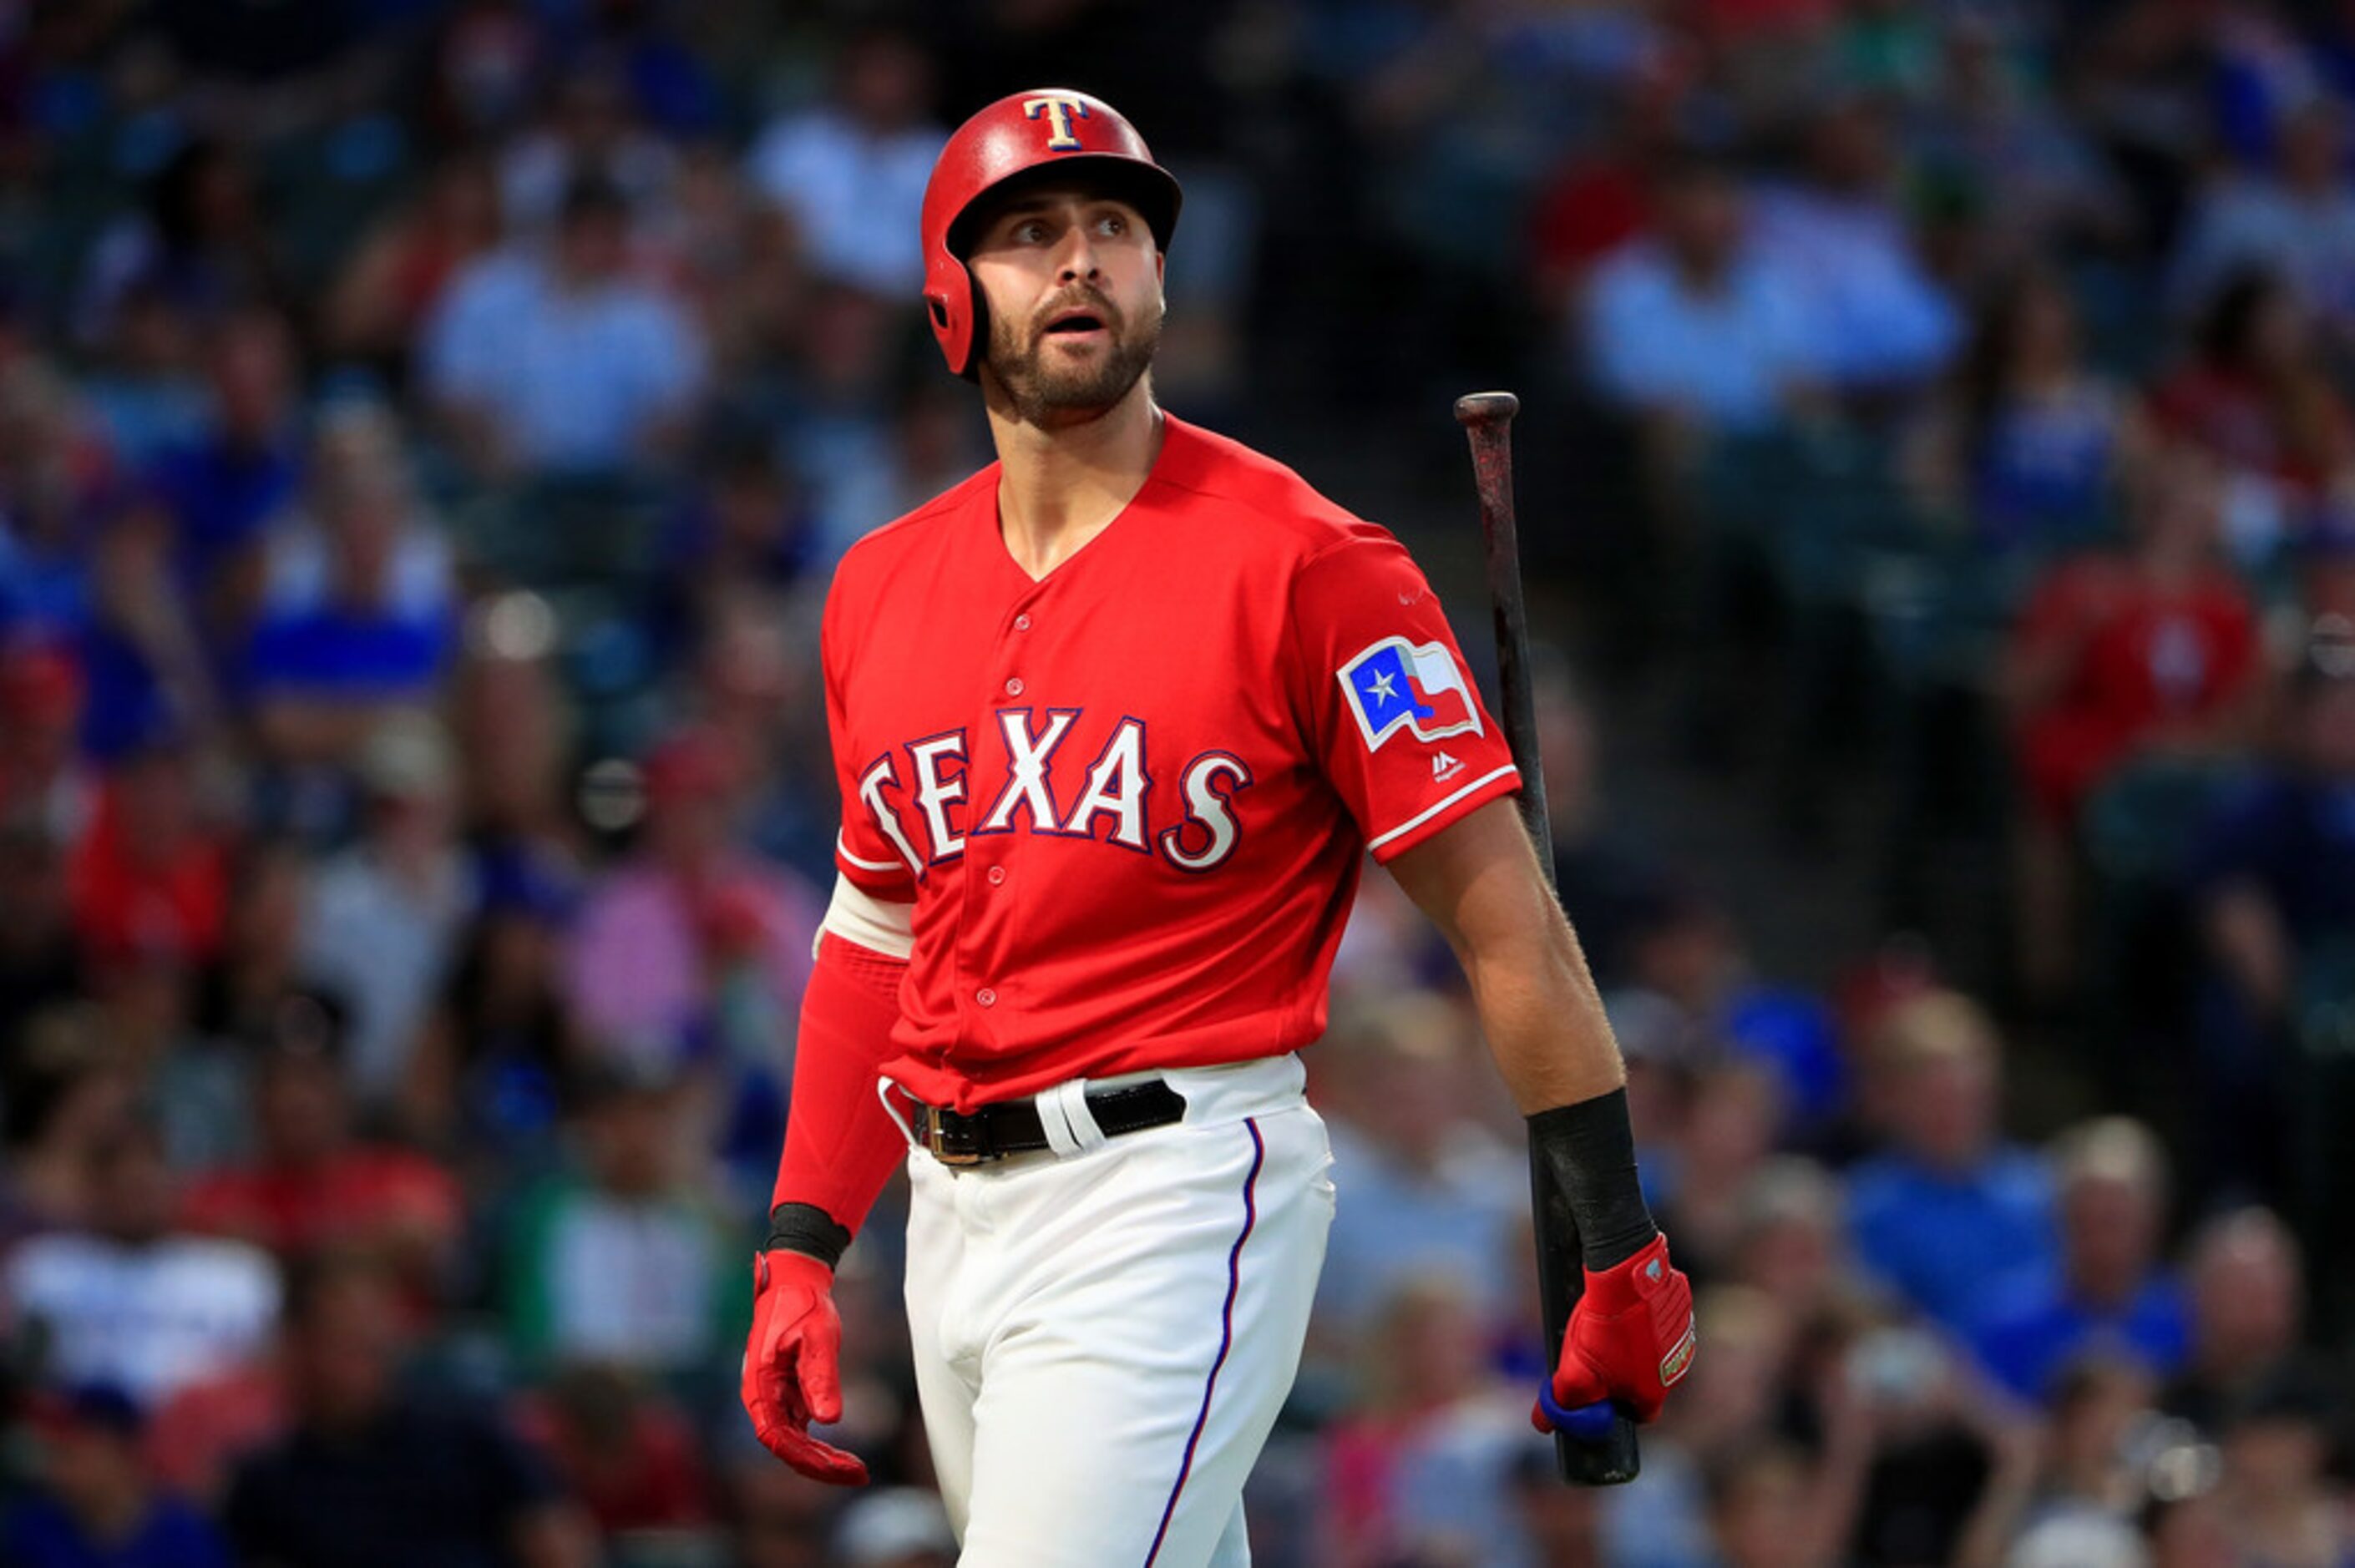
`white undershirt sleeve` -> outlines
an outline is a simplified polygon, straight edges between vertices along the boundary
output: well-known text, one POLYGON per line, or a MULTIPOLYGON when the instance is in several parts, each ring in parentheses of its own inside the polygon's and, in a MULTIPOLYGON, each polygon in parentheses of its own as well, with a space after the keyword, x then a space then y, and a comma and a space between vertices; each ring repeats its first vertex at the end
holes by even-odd
POLYGON ((846 940, 891 958, 906 960, 912 953, 912 905, 887 902, 863 891, 838 874, 829 905, 820 927, 820 934, 831 932, 846 940))

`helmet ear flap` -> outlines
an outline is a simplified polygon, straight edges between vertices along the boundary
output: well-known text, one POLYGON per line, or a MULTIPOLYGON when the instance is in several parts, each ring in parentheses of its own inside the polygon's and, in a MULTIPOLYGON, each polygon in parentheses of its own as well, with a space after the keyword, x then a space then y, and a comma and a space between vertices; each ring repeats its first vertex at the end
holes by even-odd
POLYGON ((985 298, 977 281, 962 262, 954 262, 954 281, 936 275, 932 285, 927 287, 923 298, 931 327, 954 373, 969 380, 978 380, 978 366, 989 321, 985 298), (963 310, 955 308, 961 292, 963 310))
POLYGON ((964 364, 958 373, 967 380, 979 382, 981 365, 989 337, 989 313, 985 292, 967 267, 965 273, 968 296, 968 328, 964 364))

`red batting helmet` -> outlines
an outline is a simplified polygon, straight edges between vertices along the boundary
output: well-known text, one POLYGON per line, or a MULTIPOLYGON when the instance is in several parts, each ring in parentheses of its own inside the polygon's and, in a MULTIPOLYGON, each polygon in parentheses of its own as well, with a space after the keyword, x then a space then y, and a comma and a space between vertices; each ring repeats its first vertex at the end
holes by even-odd
POLYGON ((1123 115, 1099 99, 1072 90, 1047 89, 1010 94, 974 114, 951 137, 933 165, 923 201, 921 228, 926 270, 924 295, 932 325, 952 372, 972 378, 977 375, 975 347, 985 316, 982 296, 963 260, 971 244, 965 220, 984 196, 1035 171, 1084 166, 1139 210, 1162 250, 1168 248, 1182 196, 1175 178, 1155 163, 1146 143, 1123 115))

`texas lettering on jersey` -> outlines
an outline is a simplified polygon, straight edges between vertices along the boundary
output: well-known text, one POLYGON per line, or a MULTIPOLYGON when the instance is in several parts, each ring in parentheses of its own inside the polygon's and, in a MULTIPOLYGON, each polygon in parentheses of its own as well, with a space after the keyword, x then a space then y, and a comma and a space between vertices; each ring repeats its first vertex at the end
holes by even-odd
POLYGON ((1368 852, 1386 862, 1519 785, 1502 736, 1483 711, 1445 617, 1405 549, 1258 454, 1170 418, 1157 465, 1124 514, 1043 578, 1012 563, 999 533, 993 471, 860 542, 844 559, 829 596, 824 640, 830 733, 844 806, 837 865, 868 897, 911 905, 911 948, 890 1075, 930 1104, 964 1105, 1142 1065, 1240 1061, 1303 1046, 1323 1032, 1326 980, 1368 852))
POLYGON ((1123 715, 1089 763, 1056 765, 1073 734, 1088 730, 1084 709, 1005 708, 994 715, 1010 766, 986 798, 973 788, 964 729, 911 742, 872 760, 859 775, 858 800, 911 871, 921 879, 931 867, 963 857, 968 837, 1021 832, 1093 840, 1159 857, 1177 869, 1190 873, 1209 872, 1231 858, 1240 834, 1231 798, 1252 781, 1251 769, 1241 758, 1223 751, 1207 751, 1188 759, 1178 773, 1179 808, 1173 821, 1159 826, 1147 814, 1157 772, 1148 753, 1148 728, 1143 721, 1123 715))

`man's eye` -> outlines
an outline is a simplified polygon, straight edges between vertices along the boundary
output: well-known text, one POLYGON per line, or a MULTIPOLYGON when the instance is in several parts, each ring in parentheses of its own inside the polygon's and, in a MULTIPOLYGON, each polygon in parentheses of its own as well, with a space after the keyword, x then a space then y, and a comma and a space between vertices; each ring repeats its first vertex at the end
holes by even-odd
POLYGON ((1101 227, 1106 234, 1116 235, 1124 233, 1127 227, 1124 218, 1116 215, 1109 215, 1101 221, 1101 227))

